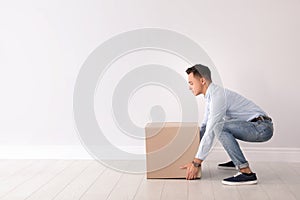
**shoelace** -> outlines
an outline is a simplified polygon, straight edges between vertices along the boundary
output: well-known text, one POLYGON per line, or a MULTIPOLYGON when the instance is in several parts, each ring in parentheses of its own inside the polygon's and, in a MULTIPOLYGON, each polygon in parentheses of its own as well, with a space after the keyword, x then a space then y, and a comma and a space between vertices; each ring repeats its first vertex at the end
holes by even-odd
POLYGON ((237 174, 233 176, 236 177, 242 174, 241 172, 237 172, 237 174))

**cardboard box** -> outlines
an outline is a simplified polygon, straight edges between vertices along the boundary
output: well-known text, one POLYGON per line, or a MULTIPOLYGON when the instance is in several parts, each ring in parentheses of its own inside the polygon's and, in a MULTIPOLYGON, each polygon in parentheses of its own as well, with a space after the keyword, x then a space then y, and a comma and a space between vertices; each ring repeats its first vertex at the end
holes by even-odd
MULTIPOLYGON (((145 128, 146 138, 146 154, 147 176, 148 179, 153 178, 186 178, 186 169, 180 169, 180 166, 182 166, 193 160, 197 152, 200 141, 200 132, 199 128, 198 123, 182 122, 166 122, 162 123, 148 123, 145 128)), ((198 178, 202 177, 201 176, 201 169, 200 167, 198 178)))

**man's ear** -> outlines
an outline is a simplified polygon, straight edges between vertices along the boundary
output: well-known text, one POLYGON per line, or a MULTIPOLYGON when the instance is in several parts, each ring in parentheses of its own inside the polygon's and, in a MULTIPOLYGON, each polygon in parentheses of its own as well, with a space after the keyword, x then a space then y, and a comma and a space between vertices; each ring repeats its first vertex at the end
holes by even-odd
POLYGON ((202 85, 205 85, 206 83, 205 77, 204 79, 203 76, 200 80, 202 85))

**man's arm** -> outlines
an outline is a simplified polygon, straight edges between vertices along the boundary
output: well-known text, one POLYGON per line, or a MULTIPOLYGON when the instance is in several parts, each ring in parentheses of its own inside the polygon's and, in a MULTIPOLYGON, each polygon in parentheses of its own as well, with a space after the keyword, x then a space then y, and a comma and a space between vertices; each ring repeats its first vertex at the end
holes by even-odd
POLYGON ((201 141, 203 136, 205 132, 208 119, 209 113, 209 104, 207 101, 205 107, 204 117, 200 126, 200 141, 201 141))
POLYGON ((225 116, 226 108, 226 103, 225 92, 223 88, 219 87, 212 91, 210 103, 209 108, 209 114, 205 133, 201 141, 199 146, 198 151, 195 157, 203 161, 207 156, 213 144, 214 138, 215 138, 215 134, 213 129, 217 123, 221 122, 225 116))
MULTIPOLYGON (((206 129, 201 141, 196 155, 193 162, 197 162, 201 164, 205 159, 207 156, 213 144, 214 138, 215 138, 215 134, 213 129, 216 124, 222 121, 225 116, 226 109, 225 92, 223 88, 219 87, 212 91, 211 98, 209 104, 209 111, 208 118, 206 126, 206 129)), ((194 163, 189 163, 182 167, 182 169, 186 168, 186 178, 188 179, 192 179, 196 178, 199 169, 192 164, 194 163)))

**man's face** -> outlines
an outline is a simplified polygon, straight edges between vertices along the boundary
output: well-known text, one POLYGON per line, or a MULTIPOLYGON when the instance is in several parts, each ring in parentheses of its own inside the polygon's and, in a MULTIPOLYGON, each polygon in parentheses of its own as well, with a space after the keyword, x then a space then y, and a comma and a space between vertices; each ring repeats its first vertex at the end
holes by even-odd
POLYGON ((192 74, 191 72, 188 76, 189 89, 190 89, 195 96, 196 96, 203 93, 203 80, 204 82, 203 78, 197 77, 199 76, 194 76, 193 72, 192 74))

